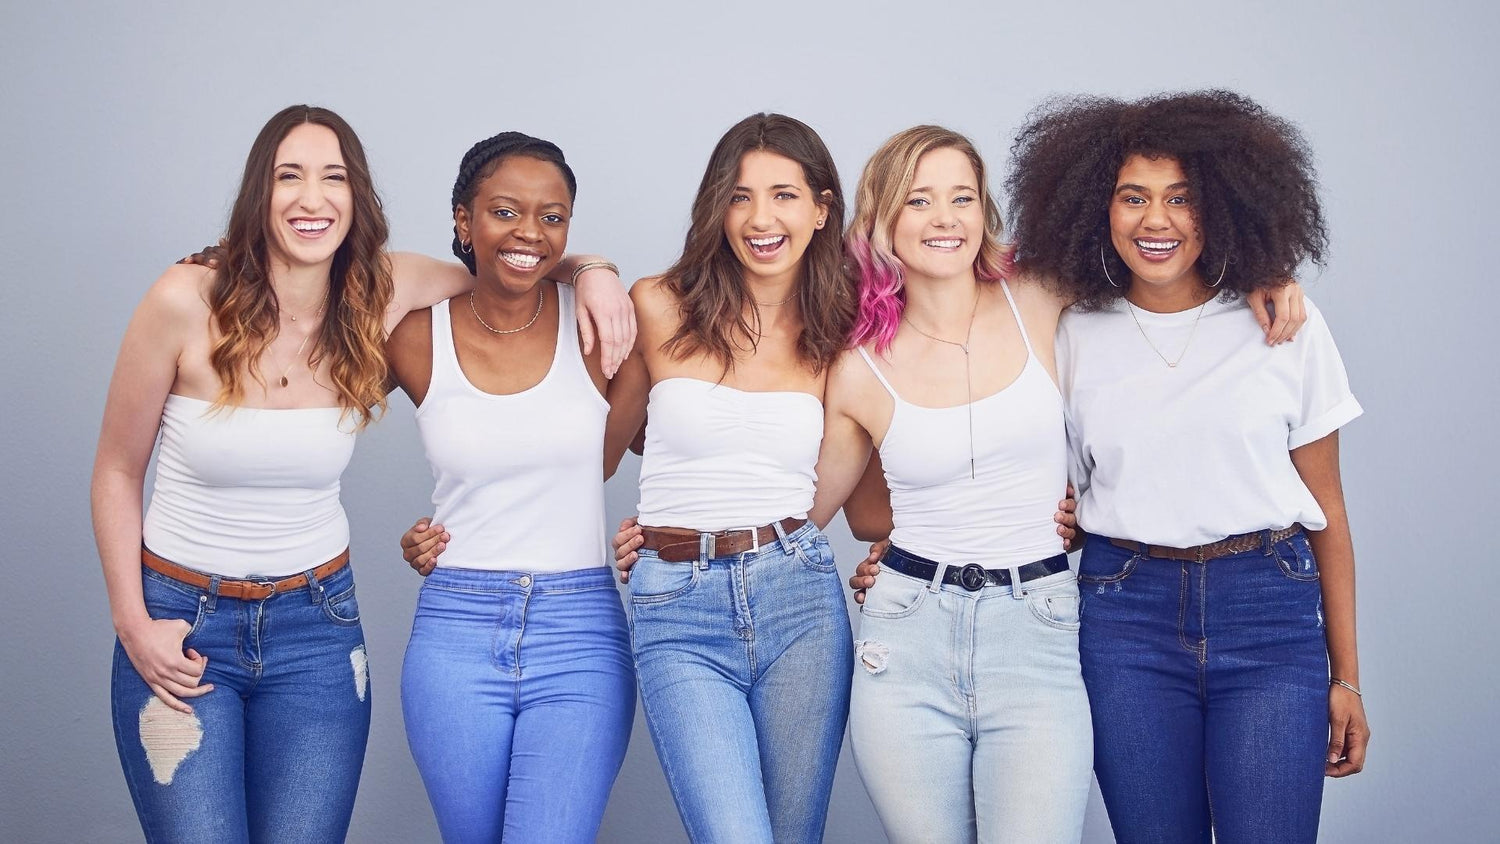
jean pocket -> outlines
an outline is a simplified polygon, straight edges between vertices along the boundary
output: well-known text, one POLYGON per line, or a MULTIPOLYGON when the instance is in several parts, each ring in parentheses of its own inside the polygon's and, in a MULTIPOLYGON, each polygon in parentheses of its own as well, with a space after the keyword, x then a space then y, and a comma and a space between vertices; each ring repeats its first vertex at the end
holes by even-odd
POLYGON ((1316 560, 1305 532, 1300 532, 1273 545, 1273 551, 1283 575, 1293 580, 1304 582, 1313 582, 1320 580, 1320 574, 1316 560))
POLYGON ((898 619, 910 616, 921 607, 929 593, 926 582, 921 580, 884 569, 877 576, 875 584, 866 591, 865 600, 861 608, 861 615, 868 617, 886 619, 898 619))
POLYGON ((802 541, 793 542, 794 552, 800 563, 813 572, 824 574, 836 571, 835 559, 829 540, 820 532, 815 532, 809 537, 804 537, 802 541))
MULTIPOLYGON (((1086 547, 1082 555, 1077 574, 1077 582, 1094 584, 1117 583, 1127 579, 1134 571, 1144 555, 1115 547, 1092 553, 1086 547)), ((1108 542, 1107 539, 1095 537, 1090 542, 1108 542)))
POLYGON ((631 572, 629 583, 632 604, 637 606, 659 604, 671 601, 688 593, 696 586, 699 578, 699 567, 691 562, 676 563, 661 561, 653 552, 641 551, 638 559, 631 572))
POLYGON ((1050 627, 1070 632, 1080 630, 1081 603, 1077 580, 1070 579, 1064 582, 1034 590, 1028 590, 1025 599, 1027 607, 1035 618, 1050 627))
POLYGON ((322 603, 323 611, 327 618, 335 624, 342 626, 354 626, 360 624, 360 615, 355 588, 352 584, 349 588, 333 596, 325 598, 322 603))
POLYGON ((200 591, 152 572, 147 572, 143 577, 143 600, 149 616, 154 620, 176 619, 190 623, 190 629, 184 639, 184 643, 197 633, 205 622, 206 595, 200 591))

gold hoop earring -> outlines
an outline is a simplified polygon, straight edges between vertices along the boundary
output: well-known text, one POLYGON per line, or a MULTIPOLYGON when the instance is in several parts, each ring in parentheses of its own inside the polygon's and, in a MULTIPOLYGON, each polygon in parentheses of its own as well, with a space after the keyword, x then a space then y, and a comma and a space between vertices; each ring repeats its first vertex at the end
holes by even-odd
POLYGON ((1108 282, 1113 287, 1121 289, 1122 285, 1115 283, 1109 273, 1105 259, 1104 250, 1104 245, 1101 241, 1100 248, 1100 254, 1101 266, 1108 282))
POLYGON ((1206 285, 1212 289, 1217 289, 1224 279, 1225 273, 1227 269, 1228 258, 1226 254, 1225 260, 1218 278, 1214 284, 1206 285))

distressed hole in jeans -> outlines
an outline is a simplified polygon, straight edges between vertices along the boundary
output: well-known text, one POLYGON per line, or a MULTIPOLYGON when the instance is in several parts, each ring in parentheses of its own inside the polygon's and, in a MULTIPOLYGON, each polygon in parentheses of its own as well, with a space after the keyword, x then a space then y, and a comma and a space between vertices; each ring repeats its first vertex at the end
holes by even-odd
POLYGON ((170 785, 180 764, 201 746, 203 730, 200 721, 195 714, 181 712, 171 708, 154 695, 146 703, 139 714, 139 736, 155 782, 162 785, 170 785))
POLYGON ((855 640, 856 655, 868 673, 874 675, 886 671, 890 651, 887 645, 871 640, 855 640))
POLYGON ((365 645, 359 645, 351 651, 350 657, 353 673, 355 691, 360 702, 366 699, 368 687, 368 676, 367 655, 365 645))

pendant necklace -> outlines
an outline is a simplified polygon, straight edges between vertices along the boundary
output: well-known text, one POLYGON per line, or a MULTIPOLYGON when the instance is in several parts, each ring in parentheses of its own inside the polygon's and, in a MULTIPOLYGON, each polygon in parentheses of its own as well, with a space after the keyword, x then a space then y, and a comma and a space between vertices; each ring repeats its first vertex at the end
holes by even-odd
MULTIPOLYGON (((314 330, 305 335, 302 341, 294 355, 284 369, 279 380, 279 387, 286 388, 289 384, 289 380, 288 376, 291 369, 302 356, 311 338, 316 331, 314 330)), ((318 310, 314 315, 315 318, 322 315, 324 309, 321 305, 318 310)), ((295 322, 297 317, 291 316, 291 320, 295 322)))
POLYGON ((1210 296, 1208 300, 1201 304, 1195 317, 1188 337, 1180 352, 1175 360, 1169 360, 1149 337, 1140 322, 1136 314, 1136 310, 1127 297, 1125 300, 1137 329, 1153 351, 1169 369, 1175 369, 1185 356, 1194 338, 1202 314, 1208 303, 1214 297, 1210 296))
POLYGON ((970 456, 971 479, 976 479, 975 453, 973 431, 973 409, 970 349, 973 326, 977 312, 980 291, 976 288, 976 294, 964 341, 961 343, 941 338, 928 333, 919 327, 909 317, 904 317, 907 324, 920 334, 934 341, 959 348, 963 352, 965 361, 966 391, 970 456))

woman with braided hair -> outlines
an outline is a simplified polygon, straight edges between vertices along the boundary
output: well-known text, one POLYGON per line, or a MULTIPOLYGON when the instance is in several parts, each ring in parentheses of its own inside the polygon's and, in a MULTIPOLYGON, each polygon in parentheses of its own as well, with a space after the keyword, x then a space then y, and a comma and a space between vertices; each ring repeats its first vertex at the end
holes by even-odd
MULTIPOLYGON (((574 330, 573 291, 546 278, 564 254, 578 184, 558 146, 517 132, 505 132, 475 144, 463 158, 453 190, 454 252, 474 276, 474 289, 405 316, 387 347, 394 379, 417 407, 416 419, 435 479, 435 522, 451 531, 440 565, 426 570, 402 673, 403 711, 409 743, 446 842, 593 842, 626 749, 634 715, 635 680, 626 621, 605 556, 603 487, 640 419, 620 423, 604 396, 607 384, 600 353, 584 354, 574 330), (621 431, 606 449, 606 417, 621 431)), ((618 381, 609 388, 612 400, 626 383, 618 381)))

